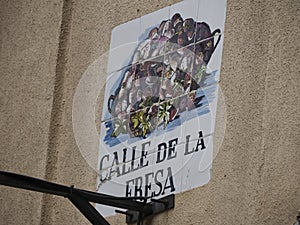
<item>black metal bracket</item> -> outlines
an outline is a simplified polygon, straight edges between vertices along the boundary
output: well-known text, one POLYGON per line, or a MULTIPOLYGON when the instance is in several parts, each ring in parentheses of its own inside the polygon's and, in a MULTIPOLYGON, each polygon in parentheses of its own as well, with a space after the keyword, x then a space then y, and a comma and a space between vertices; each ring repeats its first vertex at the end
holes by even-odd
POLYGON ((175 196, 173 195, 168 196, 161 199, 151 199, 151 202, 147 203, 148 198, 142 197, 118 197, 84 190, 66 186, 46 181, 27 176, 1 171, 0 172, 0 184, 2 185, 44 193, 51 194, 64 197, 69 199, 80 211, 93 225, 110 225, 105 219, 90 203, 91 202, 126 209, 128 210, 124 212, 117 210, 117 212, 126 214, 126 222, 129 223, 138 222, 139 225, 145 217, 157 214, 173 208, 175 204, 174 200, 175 196), (136 200, 142 200, 142 202, 136 200))
POLYGON ((149 216, 155 215, 163 212, 170 209, 173 209, 175 205, 175 198, 174 194, 167 196, 160 199, 151 199, 151 201, 152 202, 148 203, 152 209, 152 212, 150 213, 141 213, 136 211, 128 210, 124 213, 126 213, 126 223, 131 224, 129 223, 139 222, 139 219, 143 220, 145 218, 149 216))

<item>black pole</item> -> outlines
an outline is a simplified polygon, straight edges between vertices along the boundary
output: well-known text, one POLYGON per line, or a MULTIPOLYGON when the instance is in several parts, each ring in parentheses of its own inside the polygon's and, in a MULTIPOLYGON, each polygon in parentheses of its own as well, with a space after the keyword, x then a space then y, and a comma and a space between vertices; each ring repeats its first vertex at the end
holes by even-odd
POLYGON ((75 189, 75 193, 77 190, 83 197, 89 201, 101 204, 112 206, 114 207, 127 209, 141 212, 145 213, 150 214, 152 213, 152 209, 151 205, 146 204, 146 202, 140 202, 123 197, 118 197, 97 193, 79 189, 75 189))
POLYGON ((68 198, 80 211, 93 225, 110 225, 95 208, 82 196, 78 192, 77 193, 73 187, 69 187, 53 183, 30 177, 12 173, 0 171, 0 184, 12 187, 20 188, 54 195, 61 196, 68 198))
POLYGON ((67 197, 70 195, 71 189, 70 187, 65 186, 38 179, 26 176, 8 172, 0 171, 0 184, 8 186, 13 187, 29 190, 45 193, 56 195, 60 196, 67 197))
POLYGON ((126 221, 133 223, 136 219, 140 223, 144 217, 162 212, 166 210, 174 208, 174 195, 170 195, 158 200, 153 200, 149 203, 146 202, 147 198, 145 197, 128 197, 117 197, 74 188, 73 186, 70 187, 46 181, 27 176, 17 174, 8 172, 0 171, 0 184, 3 185, 18 188, 34 191, 61 196, 69 199, 81 212, 93 225, 110 225, 102 216, 89 202, 93 202, 105 205, 121 208, 128 209, 126 221), (138 199, 144 202, 136 201, 138 199))
POLYGON ((150 214, 152 210, 151 207, 144 202, 140 202, 126 198, 122 197, 117 197, 108 195, 74 188, 38 179, 26 176, 8 172, 0 171, 0 184, 13 187, 45 193, 66 197, 68 198, 71 194, 71 193, 75 193, 79 194, 83 197, 88 201, 100 204, 137 211, 150 214))
POLYGON ((69 198, 69 199, 80 211, 93 225, 109 225, 109 224, 95 208, 86 200, 83 197, 76 193, 73 193, 69 198))

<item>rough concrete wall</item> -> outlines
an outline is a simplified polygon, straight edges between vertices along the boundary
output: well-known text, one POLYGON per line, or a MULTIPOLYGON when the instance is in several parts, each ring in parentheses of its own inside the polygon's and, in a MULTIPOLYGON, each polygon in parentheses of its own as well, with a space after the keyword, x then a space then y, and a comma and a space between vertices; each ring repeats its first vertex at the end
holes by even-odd
MULTIPOLYGON (((296 210, 300 209, 300 156, 299 152, 300 124, 300 52, 300 2, 296 0, 266 1, 246 1, 228 0, 221 77, 221 87, 225 96, 227 115, 226 131, 222 147, 214 162, 211 181, 208 185, 180 194, 176 195, 176 208, 144 222, 148 224, 267 224, 292 224, 295 220, 296 210)), ((51 2, 40 4, 31 1, 27 3, 2 2, 1 11, 1 73, 2 77, 1 88, 1 148, 3 153, 1 159, 1 170, 8 170, 43 178, 68 185, 76 184, 76 187, 95 190, 96 174, 87 164, 77 148, 72 129, 72 106, 75 89, 83 73, 91 63, 109 49, 110 33, 113 27, 164 7, 178 1, 104 1, 70 1, 66 0, 62 3, 51 2), (15 22, 15 14, 20 21, 15 22), (28 50, 25 46, 35 46, 28 50)), ((1 187, 1 224, 90 224, 87 220, 65 199, 23 191, 1 187), (16 213, 12 220, 8 218, 16 213)), ((125 224, 123 215, 109 218, 110 224, 125 224)))
MULTIPOLYGON (((61 20, 62 2, 58 0, 44 2, 27 0, 29 1, 1 1, 0 12, 1 18, 0 22, 1 26, 1 79, 0 100, 1 108, 0 112, 1 122, 1 145, 0 170, 9 171, 24 174, 41 178, 45 178, 45 171, 47 158, 49 133, 52 109, 53 94, 55 79, 57 54, 61 20)), ((14 189, 0 186, 0 224, 31 224, 35 225, 40 224, 43 194, 14 189)))

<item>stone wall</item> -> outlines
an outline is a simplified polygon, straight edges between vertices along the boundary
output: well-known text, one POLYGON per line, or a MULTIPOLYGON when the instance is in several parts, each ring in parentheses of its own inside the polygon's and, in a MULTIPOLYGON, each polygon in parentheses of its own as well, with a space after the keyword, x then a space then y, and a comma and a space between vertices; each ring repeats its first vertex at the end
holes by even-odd
MULTIPOLYGON (((300 4, 299 0, 262 1, 258 0, 248 1, 228 0, 220 84, 225 98, 227 117, 225 136, 220 150, 213 163, 212 178, 207 185, 176 195, 176 208, 148 220, 144 224, 187 224, 260 224, 264 225, 283 224, 293 224, 300 206, 300 190, 299 186, 300 174, 300 93, 300 4)), ((164 0, 142 1, 117 0, 111 1, 100 0, 80 1, 63 0, 45 1, 9 1, 1 0, 1 90, 0 94, 1 108, 1 146, 0 169, 36 177, 43 179, 94 191, 96 187, 96 173, 89 166, 80 152, 75 141, 72 126, 72 107, 75 90, 81 77, 89 65, 109 50, 110 37, 113 27, 177 2, 164 0)), ((90 224, 67 199, 0 186, 0 224, 50 224, 90 224)), ((108 219, 112 224, 125 224, 124 216, 117 215, 108 219)))

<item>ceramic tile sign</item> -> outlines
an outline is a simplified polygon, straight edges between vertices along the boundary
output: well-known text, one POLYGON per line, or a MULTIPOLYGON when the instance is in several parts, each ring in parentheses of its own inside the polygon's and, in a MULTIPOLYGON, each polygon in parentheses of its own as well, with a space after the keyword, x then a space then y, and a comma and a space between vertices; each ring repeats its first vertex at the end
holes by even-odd
MULTIPOLYGON (((126 197, 153 197, 157 198, 174 193, 178 193, 198 187, 209 182, 213 151, 213 139, 215 123, 216 107, 218 93, 226 6, 226 0, 186 0, 118 26, 112 32, 105 95, 100 134, 98 192, 112 195, 126 197)), ((98 205, 97 208, 105 215, 113 215, 114 209, 98 205)))

